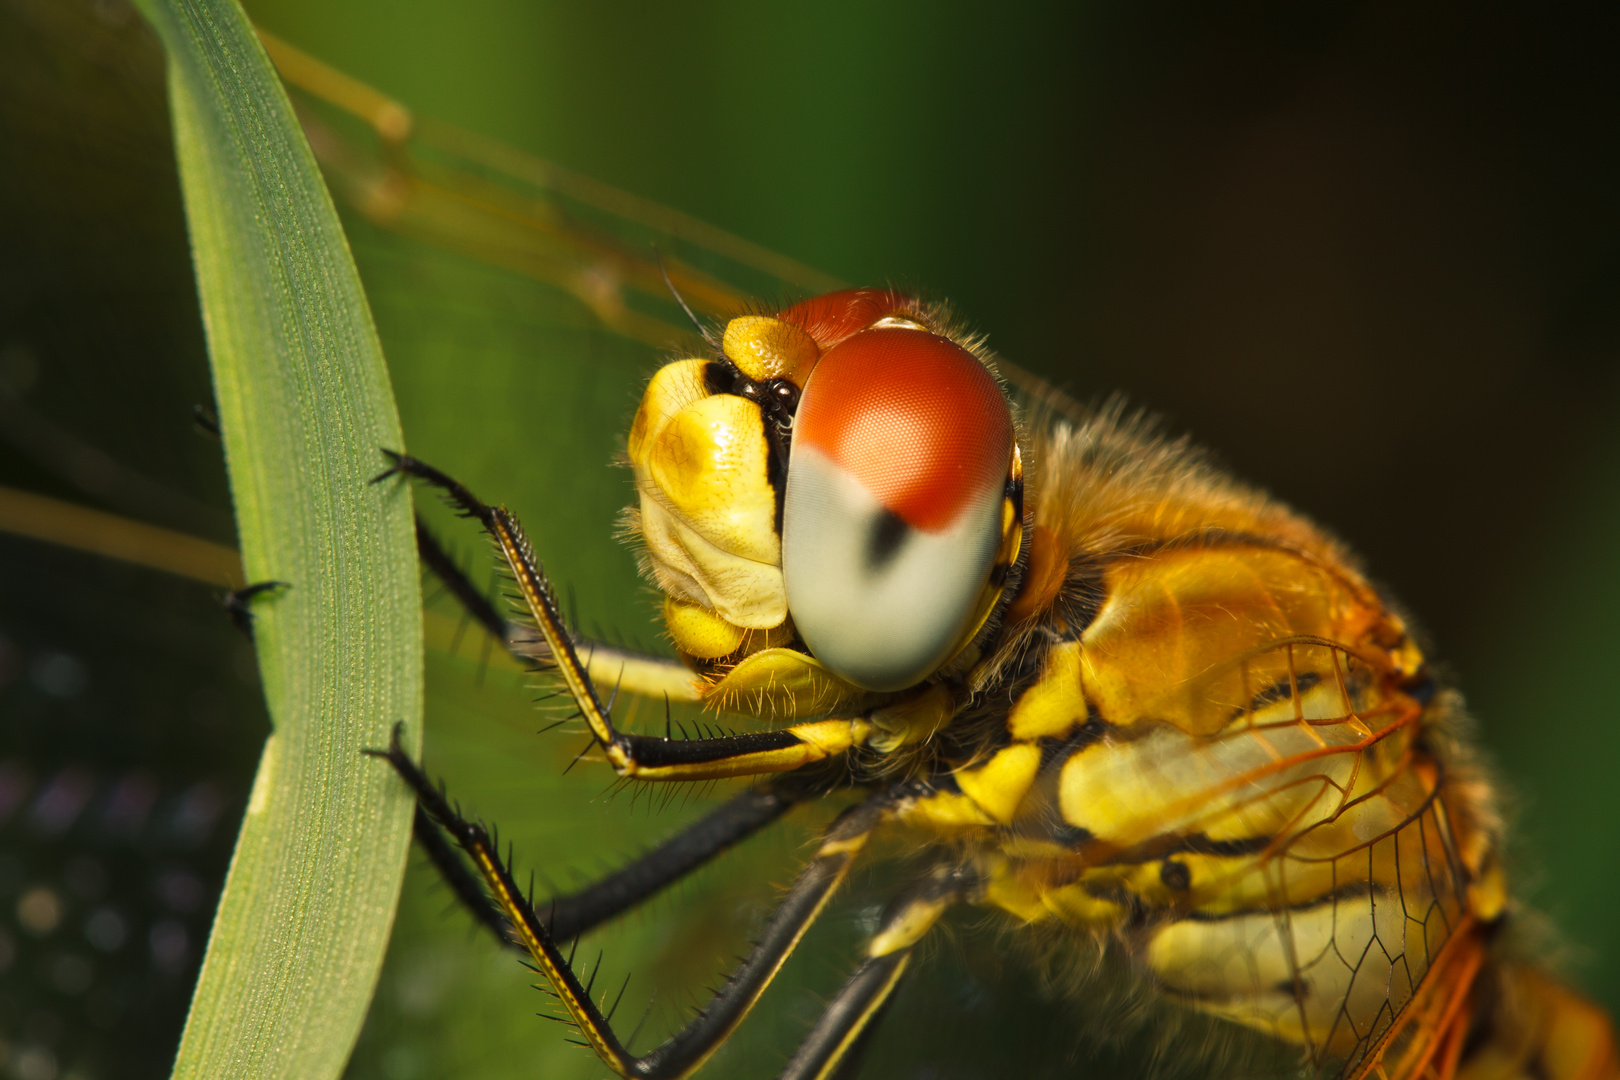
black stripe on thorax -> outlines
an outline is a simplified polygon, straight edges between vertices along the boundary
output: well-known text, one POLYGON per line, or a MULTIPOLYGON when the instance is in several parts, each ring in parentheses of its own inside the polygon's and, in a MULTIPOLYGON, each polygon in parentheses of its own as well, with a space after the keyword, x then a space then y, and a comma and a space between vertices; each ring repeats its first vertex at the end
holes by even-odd
MULTIPOLYGON (((1252 714, 1278 702, 1289 700, 1297 693, 1302 696, 1320 684, 1322 678, 1317 672, 1305 671, 1296 673, 1292 681, 1286 679, 1280 680, 1256 693, 1250 700, 1247 711, 1252 714)), ((1244 711, 1240 710, 1234 715, 1244 715, 1244 711)))
POLYGON ((1165 834, 1150 838, 1101 861, 1096 865, 1134 865, 1156 861, 1180 854, 1191 854, 1235 858, 1257 855, 1269 849, 1277 841, 1275 836, 1262 836, 1217 840, 1201 833, 1188 836, 1165 834))
POLYGON ((1225 857, 1236 857, 1260 854, 1272 846, 1277 841, 1275 836, 1261 836, 1223 840, 1215 840, 1204 834, 1196 834, 1185 838, 1178 844, 1169 849, 1165 854, 1187 853, 1225 857))
POLYGON ((1042 774, 1055 767, 1059 768, 1074 754, 1102 740, 1112 727, 1099 717, 1092 716, 1065 738, 1043 737, 1038 740, 1041 752, 1038 774, 1042 774))
POLYGON ((1375 892, 1386 888, 1375 883, 1364 881, 1349 884, 1339 889, 1305 900, 1284 906, 1269 905, 1216 912, 1206 912, 1196 909, 1185 912, 1183 919, 1207 924, 1252 917, 1258 915, 1272 916, 1283 910, 1296 913, 1307 912, 1344 901, 1358 901, 1367 898, 1373 892, 1373 903, 1379 902, 1375 892))

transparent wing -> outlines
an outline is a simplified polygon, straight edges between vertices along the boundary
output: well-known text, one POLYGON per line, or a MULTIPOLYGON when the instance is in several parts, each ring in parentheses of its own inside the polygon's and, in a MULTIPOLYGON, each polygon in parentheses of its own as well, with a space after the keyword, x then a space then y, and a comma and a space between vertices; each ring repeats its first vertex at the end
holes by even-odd
POLYGON ((1169 992, 1194 1007, 1282 1038, 1331 1075, 1419 1077, 1449 1051, 1453 1062, 1469 1017, 1461 1011, 1480 960, 1480 941, 1468 898, 1470 823, 1455 819, 1456 787, 1422 738, 1423 705, 1392 687, 1382 657, 1321 638, 1297 637, 1269 644, 1184 684, 1177 692, 1185 708, 1167 714, 1184 726, 1214 714, 1225 717, 1217 732, 1201 736, 1169 722, 1133 743, 1115 767, 1138 776, 1129 796, 1143 800, 1153 833, 1122 857, 1132 866, 1165 835, 1192 838, 1174 856, 1187 888, 1168 923, 1148 931, 1142 950, 1149 967, 1169 992))
POLYGON ((752 300, 828 291, 840 287, 838 280, 691 217, 470 132, 428 119, 416 119, 406 107, 266 32, 260 35, 287 84, 300 94, 300 114, 313 148, 336 188, 358 212, 380 225, 540 281, 573 295, 616 334, 665 348, 675 334, 691 330, 671 293, 703 316, 731 316, 752 300))

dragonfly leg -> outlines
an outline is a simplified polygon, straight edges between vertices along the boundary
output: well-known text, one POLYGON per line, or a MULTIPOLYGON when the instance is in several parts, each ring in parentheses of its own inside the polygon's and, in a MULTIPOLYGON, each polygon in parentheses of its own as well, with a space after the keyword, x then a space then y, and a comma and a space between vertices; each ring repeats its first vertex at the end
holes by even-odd
POLYGON ((878 793, 845 811, 827 830, 819 847, 771 917, 759 940, 700 1015, 662 1044, 642 1056, 633 1055, 614 1034, 608 1016, 591 997, 592 987, 581 982, 551 929, 524 898, 509 866, 499 855, 486 828, 461 816, 399 746, 397 739, 387 752, 379 752, 413 788, 420 806, 468 855, 492 898, 590 1046, 617 1075, 648 1080, 672 1080, 692 1074, 732 1032, 773 979, 848 872, 873 832, 918 792, 911 784, 878 793))
POLYGON ((893 997, 910 964, 913 947, 937 921, 947 908, 968 898, 978 884, 976 877, 961 868, 944 868, 921 884, 891 903, 867 949, 867 958, 831 1001, 778 1080, 833 1080, 853 1076, 861 1055, 893 997))
POLYGON ((509 924, 498 908, 490 902, 479 877, 472 872, 454 845, 418 802, 414 810, 413 836, 460 905, 504 946, 520 949, 509 924))
MULTIPOLYGON (((797 774, 771 778, 736 796, 631 862, 576 892, 553 898, 540 905, 541 918, 556 939, 567 940, 585 933, 637 905, 782 816, 790 808, 818 791, 797 774)), ((415 837, 461 904, 505 945, 523 951, 505 915, 489 899, 481 879, 473 872, 437 823, 418 804, 414 825, 415 837)))
POLYGON ((267 594, 274 594, 291 587, 289 583, 275 580, 269 580, 250 584, 240 589, 224 593, 220 600, 234 627, 251 641, 254 637, 252 603, 258 598, 267 594))
POLYGON ((866 718, 821 720, 776 730, 713 738, 687 739, 633 735, 617 731, 596 690, 591 671, 564 622, 552 588, 516 518, 502 507, 491 507, 454 479, 416 458, 385 450, 390 466, 376 481, 400 475, 415 478, 437 487, 462 515, 478 520, 499 547, 546 647, 546 661, 554 667, 610 764, 621 776, 663 781, 700 780, 791 771, 833 757, 865 743, 874 731, 866 718))

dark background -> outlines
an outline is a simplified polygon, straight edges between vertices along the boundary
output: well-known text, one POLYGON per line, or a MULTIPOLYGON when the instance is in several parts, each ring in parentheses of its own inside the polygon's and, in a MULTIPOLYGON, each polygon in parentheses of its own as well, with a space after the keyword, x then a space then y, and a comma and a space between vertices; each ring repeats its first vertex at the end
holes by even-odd
MULTIPOLYGON (((1005 356, 1090 400, 1120 390, 1349 541, 1431 635, 1432 653, 1465 691, 1510 789, 1519 890, 1562 928, 1567 974, 1613 1008, 1620 1005, 1620 821, 1611 806, 1620 740, 1613 694, 1620 587, 1620 310, 1620 87, 1614 78, 1615 14, 1576 6, 1186 4, 1044 5, 583 5, 257 1, 248 10, 269 29, 412 106, 698 216, 851 282, 897 281, 949 296, 1005 356)), ((24 793, 0 809, 0 1031, 13 1072, 24 1056, 90 1077, 162 1075, 264 723, 243 651, 201 588, 0 536, 0 763, 24 793), (105 822, 116 784, 134 774, 154 791, 145 832, 120 848, 105 822), (202 783, 228 820, 189 847, 165 825, 202 783), (64 775, 84 789, 83 812, 52 833, 39 800, 64 775), (50 887, 68 914, 43 937, 18 920, 24 895, 50 887), (128 924, 117 949, 89 945, 80 928, 109 906, 128 924), (160 923, 189 933, 183 964, 153 944, 160 923), (192 875, 204 899, 176 890, 174 873, 192 875)), ((78 442, 53 441, 5 416, 0 481, 229 541, 228 502, 215 447, 188 428, 187 409, 209 393, 154 45, 121 4, 4 2, 0 18, 0 389, 78 442), (72 464, 84 444, 188 501, 176 502, 72 464)), ((627 553, 605 540, 626 481, 604 467, 649 360, 492 271, 436 263, 359 221, 349 221, 414 446, 523 508, 585 609, 631 636, 654 637, 627 553), (477 359, 527 347, 567 357, 568 378, 538 393, 477 359)), ((395 950, 354 1075, 532 1074, 512 1046, 557 1041, 500 957, 465 962, 413 876, 395 950), (482 1021, 474 986, 511 987, 512 1016, 482 1021), (436 1048, 414 1052, 409 1039, 432 1030, 436 1048)), ((448 722, 429 744, 460 782, 533 798, 520 778, 495 781, 471 751, 477 729, 448 722)), ((1054 1026, 1072 1017, 1005 974, 984 991, 1054 1026)), ((471 676, 441 663, 430 726, 471 676)), ((941 1051, 913 1075, 995 1075, 941 1051)), ((467 714, 518 709, 494 686, 471 690, 467 714)), ((930 1033, 915 994, 892 1053, 930 1033)), ((967 985, 972 940, 938 970, 967 985)), ((713 915, 718 882, 686 898, 697 913, 713 915)), ((779 1038, 804 1022, 783 994, 779 1038)), ((807 978, 837 985, 833 961, 807 978)))

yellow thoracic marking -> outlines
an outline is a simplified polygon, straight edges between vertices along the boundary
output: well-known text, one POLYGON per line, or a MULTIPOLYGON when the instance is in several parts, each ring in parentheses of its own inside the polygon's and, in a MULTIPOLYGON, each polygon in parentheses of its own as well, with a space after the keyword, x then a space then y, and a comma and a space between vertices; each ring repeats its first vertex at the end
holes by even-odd
POLYGON ((951 834, 957 832, 983 829, 997 824, 976 801, 965 794, 953 792, 939 792, 914 802, 904 810, 901 816, 904 822, 923 829, 951 834))
POLYGON ((1027 923, 1041 922, 1055 913, 1043 900, 1040 892, 1018 877, 1013 860, 987 858, 981 861, 980 871, 983 876, 982 898, 985 904, 1002 909, 1027 923))
POLYGON ((1039 896, 1040 902, 1049 913, 1066 922, 1089 926, 1105 926, 1115 924, 1123 918, 1126 909, 1117 901, 1096 895, 1088 889, 1086 884, 1076 883, 1067 886, 1040 891, 1039 896))
POLYGON ((813 338, 798 326, 767 316, 743 316, 730 320, 723 334, 722 351, 745 375, 754 380, 786 379, 802 387, 819 356, 819 350, 813 338))
POLYGON ((1087 710, 1080 679, 1080 641, 1060 643, 1049 650, 1044 661, 1040 680, 1023 694, 1014 705, 1006 723, 1014 739, 1031 740, 1043 737, 1060 737, 1085 721, 1087 710))
POLYGON ((898 950, 911 947, 935 924, 949 905, 946 899, 918 899, 909 903, 897 916, 890 919, 879 933, 873 937, 867 948, 867 955, 874 958, 887 955, 898 950))
MULTIPOLYGON (((1347 801, 1368 794, 1383 781, 1415 786, 1417 800, 1424 798, 1418 777, 1407 775, 1391 781, 1389 765, 1378 769, 1371 757, 1352 750, 1364 737, 1352 722, 1328 726, 1285 725, 1273 729, 1237 730, 1218 738, 1198 738, 1166 724, 1155 725, 1136 740, 1095 743, 1072 754, 1062 765, 1057 796, 1064 821, 1116 846, 1128 847, 1157 834, 1202 834, 1214 840, 1240 840, 1312 829, 1312 843, 1329 844, 1353 820, 1362 828, 1398 822, 1409 812, 1380 799, 1366 799, 1341 815, 1347 801), (1338 752, 1322 753, 1323 741, 1338 752)), ((1282 712, 1292 705, 1281 701, 1271 708, 1282 712)))
POLYGON ((1159 914, 1143 956, 1161 984, 1207 1011, 1307 1046, 1312 1053, 1347 1054, 1355 1048, 1338 1019, 1347 1014, 1354 1032, 1376 1031, 1384 1012, 1411 1002, 1431 960, 1465 917, 1492 904, 1491 881, 1470 888, 1457 865, 1458 844, 1439 802, 1439 770, 1418 748, 1386 755, 1383 742, 1366 742, 1367 727, 1382 723, 1393 746, 1411 742, 1412 731, 1393 710, 1364 724, 1353 717, 1312 729, 1290 723, 1265 728, 1269 713, 1285 716, 1311 703, 1279 700, 1256 712, 1257 725, 1218 739, 1196 737, 1168 724, 1153 724, 1136 738, 1099 741, 1074 752, 1061 767, 1056 785, 1041 783, 1022 800, 1010 834, 979 860, 984 900, 1029 921, 1047 914, 1085 926, 1114 926, 1139 905, 1159 914), (1059 802, 1062 820, 1091 832, 1090 842, 1066 849, 1024 825, 1054 820, 1052 798, 1059 802), (1180 849, 1182 837, 1201 843, 1233 843, 1230 855, 1180 849))
POLYGON ((1040 748, 1032 743, 1017 743, 999 750, 990 761, 979 767, 960 771, 955 774, 957 784, 991 819, 1003 824, 1010 823, 1020 803, 1034 782, 1040 763, 1040 748))
MULTIPOLYGON (((1128 866, 1122 882, 1131 892, 1157 906, 1191 903, 1203 914, 1210 915, 1262 908, 1276 900, 1276 879, 1255 870, 1262 857, 1256 854, 1216 855, 1182 851, 1173 854, 1173 861, 1185 869, 1187 889, 1173 889, 1164 883, 1164 859, 1128 866)), ((1287 867, 1289 892, 1300 900, 1322 896, 1337 886, 1330 865, 1301 865, 1287 867)))
POLYGON ((1012 858, 1024 861, 1074 861, 1076 856, 1074 846, 1059 841, 1049 836, 1009 834, 998 838, 998 849, 1004 854, 1012 858))
POLYGON ((1330 650, 1305 651, 1267 648, 1273 643, 1310 637, 1333 640, 1387 670, 1412 661, 1404 648, 1392 653, 1381 642, 1406 640, 1398 623, 1364 587, 1289 550, 1236 545, 1229 548, 1189 547, 1111 564, 1107 576, 1107 600, 1083 635, 1081 674, 1087 698, 1110 723, 1126 728, 1144 720, 1164 721, 1198 736, 1222 730, 1268 688, 1285 687, 1307 673, 1324 685, 1344 679, 1343 658, 1330 650))
MULTIPOLYGON (((1349 1054, 1342 1005, 1355 1032, 1379 1031, 1380 1018, 1412 1001, 1430 960, 1471 910, 1493 910, 1501 893, 1487 874, 1470 885, 1456 864, 1478 841, 1456 838, 1438 804, 1438 767, 1414 742, 1419 707, 1396 688, 1412 653, 1393 617, 1375 607, 1356 583, 1291 552, 1238 545, 1187 559, 1177 550, 1130 562, 1114 578, 1102 612, 1080 641, 1050 648, 1038 681, 1015 701, 1006 721, 1016 743, 955 779, 978 811, 1006 828, 976 858, 983 900, 1029 922, 1051 917, 1093 927, 1117 926, 1137 909, 1156 913, 1144 956, 1160 983, 1205 1010, 1303 1044, 1314 1054, 1349 1054), (1090 715, 1118 728, 1109 736, 1079 747, 1050 772, 1035 775, 1039 740, 1061 739, 1090 715), (1076 842, 1053 831, 1061 823, 1086 839, 1076 842)), ((952 834, 951 805, 943 801, 907 819, 952 834)))

